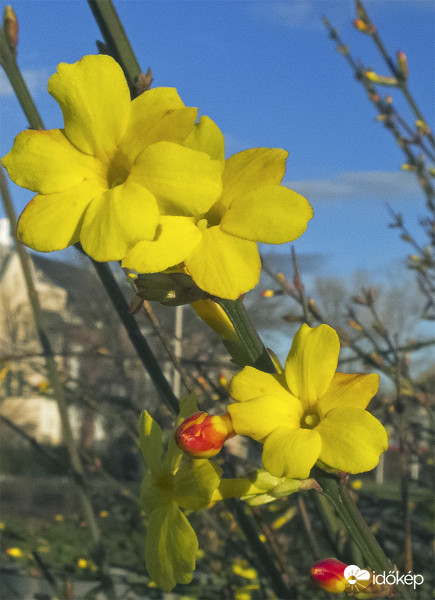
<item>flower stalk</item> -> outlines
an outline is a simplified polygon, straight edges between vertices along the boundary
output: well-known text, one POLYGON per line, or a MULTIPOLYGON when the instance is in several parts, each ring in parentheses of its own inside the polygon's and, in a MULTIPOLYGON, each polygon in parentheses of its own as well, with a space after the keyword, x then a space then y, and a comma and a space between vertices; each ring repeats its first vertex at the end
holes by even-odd
POLYGON ((7 76, 32 129, 44 129, 44 124, 34 103, 27 86, 17 65, 15 55, 12 53, 4 31, 0 28, 0 63, 4 70, 7 76))
MULTIPOLYGON (((376 539, 367 523, 355 504, 343 480, 340 481, 334 476, 323 473, 317 475, 316 479, 322 488, 322 492, 334 508, 347 530, 352 539, 359 549, 367 562, 374 571, 379 572, 388 572, 394 570, 394 565, 387 557, 376 539)), ((410 600, 411 597, 404 586, 400 586, 397 590, 398 596, 404 600, 410 600)))
POLYGON ((274 373, 276 370, 273 362, 256 330, 250 320, 242 299, 232 300, 217 298, 212 299, 221 306, 226 313, 234 327, 242 345, 245 347, 249 361, 249 365, 267 373, 274 373))
POLYGON ((141 73, 141 69, 118 15, 111 0, 88 0, 89 6, 104 38, 107 52, 121 65, 133 96, 137 95, 138 91, 136 87, 141 73))

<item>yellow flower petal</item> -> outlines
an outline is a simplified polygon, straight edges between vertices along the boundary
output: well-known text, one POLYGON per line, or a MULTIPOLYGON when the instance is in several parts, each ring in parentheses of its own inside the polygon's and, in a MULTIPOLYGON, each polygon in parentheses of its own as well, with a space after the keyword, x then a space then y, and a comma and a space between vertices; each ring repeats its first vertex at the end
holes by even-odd
POLYGON ((327 325, 321 325, 315 328, 311 328, 305 323, 295 335, 292 346, 286 361, 285 376, 290 391, 299 398, 306 408, 316 404, 318 399, 326 392, 334 376, 337 365, 340 346, 339 340, 335 331, 327 325))
POLYGON ((18 221, 17 233, 18 239, 31 248, 41 252, 48 252, 63 249, 79 241, 84 212, 91 201, 105 190, 98 188, 90 181, 85 181, 65 191, 53 194, 35 196, 24 209, 18 221))
POLYGON ((205 291, 220 298, 234 299, 253 288, 258 283, 261 267, 260 257, 255 242, 238 239, 225 233, 218 227, 212 227, 203 231, 203 236, 201 241, 195 248, 190 256, 185 260, 185 264, 196 284, 205 291))
POLYGON ((2 163, 12 180, 22 187, 45 194, 50 194, 63 191, 76 185, 85 179, 94 180, 102 185, 105 177, 103 165, 93 157, 84 154, 77 150, 68 140, 61 129, 43 131, 27 130, 19 133, 10 152, 2 159, 2 163))
POLYGON ((123 266, 128 268, 133 269, 139 273, 150 273, 159 272, 183 262, 186 256, 189 255, 196 245, 201 241, 202 235, 200 231, 196 226, 193 219, 188 217, 179 217, 163 216, 157 229, 156 236, 153 241, 144 240, 136 244, 128 253, 123 262, 123 266))
POLYGON ((111 156, 124 133, 128 122, 131 102, 129 89, 122 70, 114 59, 106 55, 90 55, 85 57, 73 64, 59 63, 56 73, 48 81, 48 91, 60 105, 64 119, 66 136, 78 149, 87 154, 95 155, 104 160, 111 156))
POLYGON ((364 409, 352 407, 333 408, 315 429, 322 438, 322 447, 319 458, 324 463, 336 469, 352 473, 360 473, 373 469, 378 463, 380 454, 388 448, 388 440, 386 431, 379 421, 364 409))
POLYGON ((185 146, 198 151, 206 152, 212 159, 217 160, 221 163, 223 169, 225 165, 225 148, 224 137, 218 126, 207 116, 202 116, 199 121, 195 126, 193 130, 184 142, 185 146))
POLYGON ((285 243, 294 240, 304 233, 308 222, 313 216, 312 208, 304 197, 285 187, 274 185, 269 185, 257 188, 236 198, 231 204, 222 219, 221 224, 222 229, 226 232, 244 239, 266 243, 275 244, 285 243))
POLYGON ((243 370, 232 378, 229 389, 230 396, 239 402, 247 401, 265 395, 276 396, 287 400, 288 392, 283 386, 285 382, 282 376, 265 373, 247 365, 243 370))
POLYGON ((221 194, 221 175, 219 163, 210 159, 208 155, 170 142, 158 142, 148 147, 141 153, 131 171, 130 180, 138 182, 152 192, 156 197, 162 214, 181 215, 185 214, 198 216, 204 214, 221 194))
POLYGON ((266 439, 264 443, 262 461, 264 466, 273 476, 303 479, 308 477, 311 469, 318 458, 322 446, 322 442, 319 434, 314 430, 283 427, 279 427, 272 432, 266 439))
POLYGON ((80 237, 85 252, 97 261, 121 260, 125 257, 129 248, 142 239, 153 239, 159 219, 159 215, 156 200, 150 192, 135 183, 128 182, 115 187, 93 200, 86 212, 80 237))
POLYGON ((298 427, 302 411, 299 401, 284 391, 280 396, 274 395, 263 395, 246 402, 236 403, 228 405, 227 409, 230 415, 233 426, 237 434, 250 436, 257 441, 262 441, 275 430, 282 427, 289 428, 298 427))
POLYGON ((162 87, 149 90, 141 94, 132 101, 128 125, 120 145, 121 150, 127 155, 134 159, 145 147, 158 141, 169 141, 181 143, 191 131, 194 126, 197 114, 197 108, 185 108, 175 88, 166 88, 162 87))
POLYGON ((223 176, 224 190, 223 206, 226 208, 237 198, 259 187, 280 184, 285 172, 286 162, 288 154, 285 150, 274 148, 255 148, 240 152, 227 159, 223 176))
POLYGON ((348 407, 352 406, 358 408, 365 409, 372 397, 376 394, 379 384, 379 376, 376 374, 354 374, 336 373, 327 391, 319 401, 318 406, 319 414, 322 419, 332 408, 348 407))

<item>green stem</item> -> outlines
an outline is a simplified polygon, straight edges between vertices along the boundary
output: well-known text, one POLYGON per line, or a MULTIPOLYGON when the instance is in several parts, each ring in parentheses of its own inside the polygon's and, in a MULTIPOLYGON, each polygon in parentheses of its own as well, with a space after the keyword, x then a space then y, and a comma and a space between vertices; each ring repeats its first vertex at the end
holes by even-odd
POLYGON ((0 63, 4 70, 15 92, 15 93, 32 129, 44 129, 44 125, 16 62, 15 56, 11 52, 4 33, 0 27, 0 63))
POLYGON ((214 301, 221 306, 229 318, 235 329, 240 341, 245 348, 249 359, 249 365, 254 367, 267 373, 275 373, 276 369, 273 362, 256 330, 251 323, 242 299, 232 300, 213 298, 214 301))
MULTIPOLYGON (((370 568, 376 572, 388 572, 394 570, 394 565, 387 557, 372 532, 370 528, 355 504, 344 482, 338 481, 336 477, 325 474, 315 477, 322 488, 324 495, 334 507, 338 515, 358 548, 367 561, 370 568)), ((410 600, 411 597, 404 585, 397 588, 398 595, 405 600, 410 600)))
POLYGON ((246 538, 250 546, 255 553, 259 560, 257 564, 263 572, 265 577, 269 579, 278 598, 290 598, 289 594, 295 591, 288 587, 283 579, 283 575, 276 565, 274 559, 261 540, 259 534, 260 532, 253 522, 253 518, 250 507, 243 506, 238 500, 228 499, 224 502, 233 514, 238 524, 246 538))
POLYGON ((127 302, 118 285, 108 264, 95 261, 91 259, 101 281, 120 319, 123 324, 140 360, 148 373, 160 396, 171 412, 178 415, 179 409, 179 402, 163 373, 157 360, 142 333, 136 320, 130 312, 127 302))
POLYGON ((140 67, 121 22, 111 0, 88 0, 89 5, 103 37, 109 54, 119 63, 123 70, 127 80, 133 96, 136 96, 135 87, 138 78, 141 73, 140 67))

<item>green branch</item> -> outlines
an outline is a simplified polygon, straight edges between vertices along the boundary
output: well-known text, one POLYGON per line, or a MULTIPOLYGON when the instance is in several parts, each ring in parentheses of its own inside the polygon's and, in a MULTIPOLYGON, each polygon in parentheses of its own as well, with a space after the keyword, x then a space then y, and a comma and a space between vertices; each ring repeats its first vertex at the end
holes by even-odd
POLYGON ((267 373, 275 373, 276 369, 273 362, 256 330, 250 321, 242 299, 232 300, 213 298, 214 301, 221 306, 227 315, 235 329, 241 343, 244 347, 249 361, 249 365, 254 367, 267 373))
POLYGON ((141 73, 140 67, 118 15, 111 0, 88 0, 88 3, 103 37, 106 45, 105 51, 109 54, 119 63, 123 70, 133 96, 135 95, 135 88, 141 73))
POLYGON ((119 287, 108 264, 95 261, 91 259, 99 277, 120 319, 123 324, 140 360, 148 373, 160 396, 163 401, 174 414, 178 414, 179 410, 179 402, 167 380, 164 375, 158 362, 141 331, 135 318, 130 312, 129 307, 122 292, 119 287))
MULTIPOLYGON (((387 557, 372 532, 370 528, 358 509, 348 490, 344 481, 338 481, 336 477, 324 473, 316 477, 318 482, 322 488, 324 496, 326 497, 335 509, 342 522, 345 526, 352 539, 363 555, 368 562, 368 566, 374 571, 378 572, 385 572, 394 571, 394 565, 387 557)), ((397 590, 399 596, 404 600, 410 600, 411 597, 404 586, 400 586, 397 590)))

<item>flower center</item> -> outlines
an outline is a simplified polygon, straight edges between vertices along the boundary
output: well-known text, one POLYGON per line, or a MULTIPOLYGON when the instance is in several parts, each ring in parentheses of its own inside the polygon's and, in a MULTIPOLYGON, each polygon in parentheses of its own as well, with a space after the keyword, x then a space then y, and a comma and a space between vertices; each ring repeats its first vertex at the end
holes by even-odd
POLYGON ((301 420, 301 427, 304 428, 312 429, 317 426, 320 421, 319 417, 317 413, 309 412, 305 412, 301 420))
POLYGON ((107 173, 107 182, 110 189, 122 184, 126 181, 129 175, 131 166, 130 162, 123 153, 119 152, 114 156, 109 165, 107 173))
POLYGON ((207 229, 208 225, 208 223, 207 219, 203 218, 197 222, 197 226, 200 230, 204 230, 207 229))

